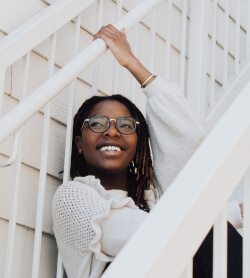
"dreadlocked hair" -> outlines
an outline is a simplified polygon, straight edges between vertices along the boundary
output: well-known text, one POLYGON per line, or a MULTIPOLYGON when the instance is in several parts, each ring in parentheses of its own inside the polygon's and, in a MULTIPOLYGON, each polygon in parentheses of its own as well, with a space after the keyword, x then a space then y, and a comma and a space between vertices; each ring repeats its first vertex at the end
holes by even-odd
POLYGON ((72 146, 71 165, 70 173, 73 180, 77 176, 86 176, 90 174, 85 160, 83 154, 79 154, 75 141, 75 136, 81 136, 81 130, 83 122, 89 116, 92 109, 96 104, 102 101, 113 100, 117 101, 125 105, 132 115, 141 125, 138 125, 136 130, 137 134, 137 144, 135 156, 129 166, 127 190, 128 192, 128 196, 132 198, 140 209, 147 211, 149 211, 149 208, 144 198, 144 190, 149 189, 151 183, 154 187, 152 176, 152 162, 149 144, 149 136, 146 121, 139 109, 128 99, 120 95, 112 95, 103 97, 95 96, 85 101, 79 109, 74 118, 72 146))

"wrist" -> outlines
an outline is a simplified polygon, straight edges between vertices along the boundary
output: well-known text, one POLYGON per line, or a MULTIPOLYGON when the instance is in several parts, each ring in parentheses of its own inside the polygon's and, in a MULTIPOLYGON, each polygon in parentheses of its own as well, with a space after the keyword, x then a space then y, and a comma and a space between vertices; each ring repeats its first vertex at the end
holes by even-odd
POLYGON ((127 59, 123 66, 124 67, 132 73, 141 65, 140 61, 134 56, 131 56, 131 57, 127 59))

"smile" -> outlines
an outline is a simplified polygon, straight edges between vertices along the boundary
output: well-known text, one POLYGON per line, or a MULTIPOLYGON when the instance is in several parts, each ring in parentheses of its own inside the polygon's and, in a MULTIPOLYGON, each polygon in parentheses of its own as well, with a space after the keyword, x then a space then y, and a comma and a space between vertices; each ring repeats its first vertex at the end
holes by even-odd
POLYGON ((121 149, 122 148, 115 146, 104 146, 100 148, 100 151, 119 151, 120 153, 121 149))

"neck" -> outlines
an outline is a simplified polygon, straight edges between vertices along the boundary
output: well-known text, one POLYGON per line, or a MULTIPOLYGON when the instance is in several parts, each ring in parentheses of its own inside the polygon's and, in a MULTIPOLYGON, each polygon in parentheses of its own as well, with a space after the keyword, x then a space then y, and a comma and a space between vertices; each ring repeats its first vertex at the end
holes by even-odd
POLYGON ((96 177, 100 179, 102 185, 106 190, 117 189, 127 191, 127 179, 128 181, 127 171, 122 173, 116 174, 111 174, 103 173, 105 174, 99 173, 97 174, 99 175, 95 175, 96 177))

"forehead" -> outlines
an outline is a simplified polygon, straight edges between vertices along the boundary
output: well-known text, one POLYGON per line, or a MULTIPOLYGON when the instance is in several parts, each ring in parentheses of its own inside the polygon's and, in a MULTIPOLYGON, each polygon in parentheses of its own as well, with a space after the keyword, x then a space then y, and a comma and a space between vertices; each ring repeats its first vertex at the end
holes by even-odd
POLYGON ((123 116, 127 116, 131 117, 132 116, 130 112, 126 106, 118 101, 114 100, 106 100, 98 103, 91 109, 89 117, 91 115, 104 115, 108 117, 109 118, 117 118, 123 116))

